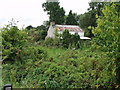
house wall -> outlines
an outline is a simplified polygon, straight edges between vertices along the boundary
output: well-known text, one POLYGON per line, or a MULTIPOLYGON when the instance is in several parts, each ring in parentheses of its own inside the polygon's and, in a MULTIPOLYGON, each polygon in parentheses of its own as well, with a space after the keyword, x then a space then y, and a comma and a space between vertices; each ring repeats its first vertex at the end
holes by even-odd
POLYGON ((46 38, 51 37, 49 38, 54 38, 55 37, 54 34, 54 30, 53 26, 50 26, 47 32, 47 34, 46 38))

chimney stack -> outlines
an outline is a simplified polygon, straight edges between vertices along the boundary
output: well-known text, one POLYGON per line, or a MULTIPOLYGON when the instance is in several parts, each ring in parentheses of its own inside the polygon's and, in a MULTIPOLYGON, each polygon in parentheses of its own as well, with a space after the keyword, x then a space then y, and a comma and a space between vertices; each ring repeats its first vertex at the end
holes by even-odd
POLYGON ((49 24, 53 27, 55 27, 55 22, 53 21, 49 24))

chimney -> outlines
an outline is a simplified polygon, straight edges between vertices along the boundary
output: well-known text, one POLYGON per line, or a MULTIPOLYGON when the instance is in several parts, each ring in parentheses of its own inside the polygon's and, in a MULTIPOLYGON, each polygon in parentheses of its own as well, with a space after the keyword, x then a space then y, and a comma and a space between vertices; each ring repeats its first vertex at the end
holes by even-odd
POLYGON ((55 22, 54 21, 50 23, 50 27, 51 25, 54 29, 55 26, 55 22))

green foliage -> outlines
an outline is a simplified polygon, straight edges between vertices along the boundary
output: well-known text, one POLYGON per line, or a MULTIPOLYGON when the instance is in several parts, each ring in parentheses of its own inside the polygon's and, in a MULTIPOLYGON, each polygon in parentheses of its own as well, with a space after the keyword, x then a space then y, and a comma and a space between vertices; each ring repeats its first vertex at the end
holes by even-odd
POLYGON ((46 40, 44 42, 45 45, 48 46, 52 46, 53 44, 53 38, 46 38, 46 40))
POLYGON ((80 25, 80 27, 84 29, 85 31, 85 36, 92 37, 93 37, 92 30, 91 28, 88 29, 89 26, 94 26, 95 28, 96 24, 96 19, 94 14, 94 16, 92 15, 93 11, 88 11, 90 12, 87 12, 83 14, 79 15, 80 25))
MULTIPOLYGON (((28 43, 26 44, 19 42, 18 42, 15 37, 16 42, 17 43, 10 41, 15 39, 10 39, 5 35, 7 34, 8 36, 11 35, 11 37, 15 35, 12 33, 12 29, 15 33, 20 31, 20 36, 26 35, 26 32, 18 30, 17 32, 16 27, 9 28, 11 29, 6 28, 6 29, 2 31, 4 35, 5 40, 7 40, 6 42, 4 41, 3 45, 10 45, 7 43, 9 43, 15 47, 20 47, 15 51, 17 51, 16 55, 11 56, 13 60, 17 60, 15 61, 17 62, 11 63, 6 62, 6 64, 2 64, 3 68, 2 73, 4 74, 2 75, 3 81, 4 84, 8 83, 12 84, 14 88, 90 88, 111 87, 119 87, 116 83, 115 74, 116 76, 115 69, 115 62, 110 62, 110 60, 115 61, 115 60, 108 57, 107 52, 98 51, 94 49, 85 49, 87 48, 74 50, 69 49, 53 48, 54 47, 49 48, 38 46, 33 43, 32 44, 32 45, 28 43), (8 29, 7 31, 5 30, 8 29), (9 34, 8 33, 9 30, 9 34)), ((76 34, 75 33, 76 37, 74 35, 70 35, 68 31, 66 30, 63 34, 62 38, 66 39, 68 36, 71 40, 71 42, 76 42, 78 35, 76 34)), ((50 38, 46 41, 47 42, 46 46, 47 45, 51 44, 51 46, 55 44, 54 40, 50 38)), ((17 34, 18 38, 19 34, 17 34)), ((8 55, 9 57, 9 54, 5 54, 8 55)), ((56 39, 58 39, 57 36, 56 39)), ((18 39, 21 40, 21 39, 22 38, 18 39)), ((23 39, 26 40, 26 38, 23 39)), ((32 31, 31 34, 32 36, 32 31)))
POLYGON ((46 38, 44 42, 43 41, 43 45, 42 43, 41 45, 49 47, 61 47, 61 40, 58 38, 53 38, 55 39, 51 38, 46 38))
POLYGON ((75 16, 72 12, 72 11, 71 9, 67 17, 66 18, 66 25, 78 25, 78 23, 75 16))
POLYGON ((35 28, 30 25, 25 28, 28 30, 35 28))
POLYGON ((16 27, 18 26, 12 26, 8 25, 2 29, 2 58, 5 62, 5 60, 12 61, 16 60, 14 59, 18 54, 24 45, 26 44, 27 40, 27 35, 25 31, 24 30, 20 30, 16 27))
POLYGON ((45 38, 47 35, 47 30, 46 26, 42 25, 41 26, 37 26, 36 28, 38 32, 39 39, 37 40, 45 40, 45 38))
POLYGON ((83 14, 78 15, 78 18, 81 29, 82 27, 85 31, 85 36, 92 37, 94 36, 92 32, 92 28, 87 28, 90 27, 96 27, 97 26, 96 19, 97 21, 96 14, 99 16, 102 16, 102 8, 104 7, 104 3, 102 2, 93 2, 89 3, 89 5, 88 12, 86 12, 83 14))
POLYGON ((62 40, 63 38, 62 42, 63 46, 67 48, 68 48, 70 41, 71 43, 70 39, 71 35, 68 30, 65 30, 62 35, 62 40))
POLYGON ((26 30, 26 33, 28 33, 28 41, 32 43, 38 41, 40 37, 39 34, 38 30, 37 30, 34 28, 33 28, 29 30, 26 30))
POLYGON ((21 57, 26 61, 23 63, 21 63, 17 62, 13 64, 4 64, 3 67, 3 82, 6 83, 12 83, 14 88, 108 88, 117 87, 117 85, 115 82, 115 63, 111 63, 110 60, 112 59, 108 57, 107 54, 107 53, 95 50, 92 53, 91 49, 77 50, 72 50, 68 49, 66 50, 58 48, 48 48, 42 47, 36 46, 38 47, 32 47, 24 48, 24 50, 20 53, 24 53, 23 54, 21 57), (8 71, 9 69, 9 73, 8 71))
MULTIPOLYGON (((90 8, 89 6, 88 10, 90 11, 94 11, 91 13, 95 13, 93 14, 96 15, 97 13, 98 16, 102 16, 102 8, 104 7, 105 3, 103 2, 93 2, 89 3, 90 8)), ((96 17, 94 15, 94 18, 96 17)), ((109 5, 109 2, 108 3, 109 5)), ((96 22, 95 21, 95 23, 96 23, 96 22)))
POLYGON ((32 68, 36 68, 42 61, 42 60, 46 60, 47 55, 48 54, 40 49, 41 48, 35 47, 31 47, 27 46, 29 47, 23 47, 19 55, 19 57, 15 57, 13 58, 19 60, 13 63, 15 64, 7 63, 8 64, 3 64, 3 69, 4 67, 3 72, 3 78, 4 78, 3 80, 4 84, 9 83, 13 84, 13 87, 18 87, 18 85, 22 85, 24 86, 23 82, 26 82, 30 79, 26 76, 29 76, 30 73, 32 77, 32 72, 33 74, 35 73, 36 75, 37 71, 33 72, 34 69, 32 68), (28 78, 27 81, 23 81, 27 78, 28 78), (19 62, 20 61, 22 62, 19 62))
POLYGON ((71 35, 68 30, 65 30, 62 35, 62 43, 63 47, 68 48, 70 44, 70 48, 79 48, 79 44, 80 38, 78 34, 76 33, 75 35, 71 35))
POLYGON ((29 41, 33 42, 37 42, 43 40, 45 40, 45 38, 47 35, 47 29, 44 25, 40 25, 42 26, 38 26, 30 29, 29 30, 30 26, 28 26, 26 32, 28 33, 29 37, 28 36, 29 41))
POLYGON ((57 31, 57 29, 54 34, 55 36, 55 38, 46 38, 46 39, 43 44, 43 45, 53 47, 58 47, 71 48, 80 48, 80 38, 78 34, 76 32, 75 35, 71 35, 68 30, 65 30, 62 34, 58 34, 57 31))
POLYGON ((40 25, 42 26, 37 26, 36 29, 38 30, 42 30, 46 31, 47 29, 45 25, 40 25))
POLYGON ((49 16, 50 14, 49 19, 51 23, 53 21, 58 24, 63 24, 65 19, 64 20, 65 12, 63 8, 64 7, 60 7, 59 2, 45 2, 47 3, 43 3, 42 7, 45 9, 43 10, 48 12, 47 13, 49 16))
POLYGON ((53 88, 51 89, 62 88, 64 89, 79 88, 87 89, 91 88, 95 89, 99 89, 108 88, 106 89, 119 88, 120 86, 120 82, 119 84, 120 78, 120 57, 119 59, 120 53, 120 41, 119 34, 120 36, 119 28, 120 30, 120 25, 119 21, 120 19, 118 15, 120 14, 116 8, 118 8, 119 4, 116 5, 114 4, 110 6, 106 6, 104 10, 103 11, 103 16, 99 17, 96 18, 98 18, 97 22, 97 26, 93 31, 95 37, 92 42, 88 41, 80 41, 79 43, 79 38, 78 34, 72 35, 68 32, 70 31, 65 30, 61 36, 63 40, 61 40, 57 37, 60 37, 56 31, 55 34, 55 39, 50 38, 46 38, 46 39, 43 44, 45 46, 43 46, 36 44, 36 41, 40 38, 38 32, 43 31, 45 27, 39 27, 24 31, 25 30, 20 30, 15 26, 10 27, 9 25, 6 27, 2 29, 3 39, 2 47, 3 49, 3 59, 6 60, 6 59, 10 61, 10 63, 7 62, 2 64, 3 69, 2 72, 3 84, 11 83, 13 86, 13 88, 53 88), (76 49, 77 43, 79 47, 81 43, 81 48, 76 50, 71 48, 75 47, 76 49), (15 60, 15 62, 11 64, 11 60, 15 60), (58 45, 66 47, 64 48, 58 47, 60 46, 58 45))
POLYGON ((103 17, 99 17, 97 21, 98 26, 95 28, 93 32, 96 38, 95 39, 95 43, 100 46, 104 48, 104 50, 109 52, 114 53, 113 57, 114 56, 116 57, 115 53, 113 52, 118 52, 119 41, 120 33, 119 31, 120 27, 119 18, 120 20, 119 15, 120 12, 117 12, 115 8, 117 6, 114 4, 110 6, 106 6, 104 10, 102 11, 104 16, 103 17))
MULTIPOLYGON (((116 4, 113 4, 108 6, 107 4, 105 7, 106 8, 102 10, 103 14, 103 16, 98 18, 97 23, 98 24, 96 28, 95 28, 93 32, 95 36, 94 42, 97 46, 98 47, 102 49, 103 51, 108 52, 108 56, 112 58, 115 58, 116 60, 116 78, 118 83, 120 84, 119 80, 120 81, 119 75, 120 77, 120 60, 119 62, 120 58, 120 49, 119 51, 120 47, 119 49, 120 43, 120 30, 119 32, 120 28, 120 16, 119 18, 120 12, 116 9, 119 5, 120 7, 120 3, 116 4)), ((111 60, 110 62, 112 63, 113 61, 111 60)))

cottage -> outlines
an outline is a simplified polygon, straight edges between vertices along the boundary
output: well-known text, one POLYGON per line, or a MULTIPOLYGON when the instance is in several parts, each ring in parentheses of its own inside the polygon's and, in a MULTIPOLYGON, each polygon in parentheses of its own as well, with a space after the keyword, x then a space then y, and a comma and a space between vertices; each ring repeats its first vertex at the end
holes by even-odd
POLYGON ((88 37, 86 37, 84 36, 84 32, 79 26, 73 25, 58 25, 53 22, 52 21, 48 30, 46 38, 48 37, 52 38, 56 37, 54 35, 54 33, 57 28, 58 33, 61 34, 62 34, 64 30, 68 30, 70 34, 73 34, 78 33, 78 34, 80 37, 80 39, 92 39, 88 37))

